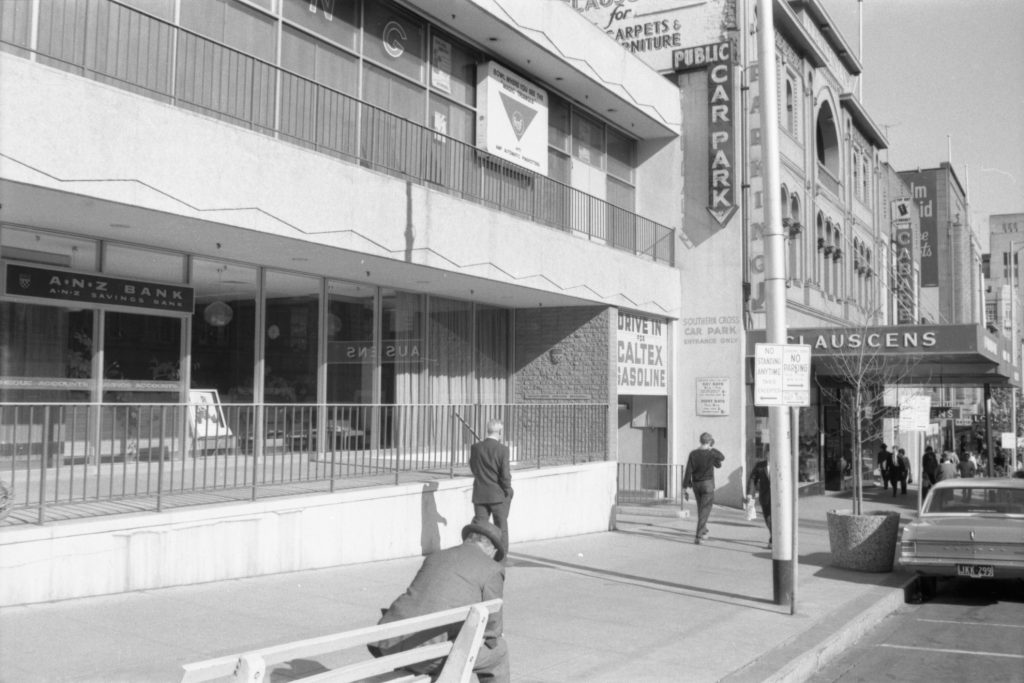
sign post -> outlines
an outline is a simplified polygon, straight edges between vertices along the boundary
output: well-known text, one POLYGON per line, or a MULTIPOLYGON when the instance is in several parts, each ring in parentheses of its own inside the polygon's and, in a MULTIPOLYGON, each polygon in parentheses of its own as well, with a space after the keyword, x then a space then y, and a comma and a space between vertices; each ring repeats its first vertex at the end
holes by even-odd
POLYGON ((810 345, 756 343, 755 348, 755 387, 754 405, 765 407, 806 407, 810 405, 810 383, 811 349, 810 345))

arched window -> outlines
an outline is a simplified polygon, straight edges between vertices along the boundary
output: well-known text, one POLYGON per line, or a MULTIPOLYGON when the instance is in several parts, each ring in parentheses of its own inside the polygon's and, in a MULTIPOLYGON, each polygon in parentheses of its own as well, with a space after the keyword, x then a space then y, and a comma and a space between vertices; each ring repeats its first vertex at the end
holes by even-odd
POLYGON ((796 134, 795 105, 793 81, 787 78, 785 85, 785 122, 786 130, 792 134, 796 134))
POLYGON ((838 134, 834 115, 830 105, 826 102, 822 104, 818 112, 816 123, 816 153, 818 162, 828 170, 837 180, 840 176, 839 169, 839 155, 838 134))
POLYGON ((858 199, 863 200, 862 191, 862 186, 860 181, 861 175, 861 153, 859 149, 854 147, 852 164, 854 196, 858 199))
POLYGON ((832 284, 832 295, 838 299, 842 294, 841 288, 840 269, 841 247, 841 235, 838 225, 833 224, 832 229, 832 236, 833 250, 828 263, 832 284))
POLYGON ((817 257, 815 260, 815 267, 814 278, 816 283, 823 289, 824 267, 825 257, 826 259, 825 248, 827 246, 824 222, 823 216, 819 213, 816 217, 816 235, 817 257))
POLYGON ((862 303, 862 283, 861 276, 858 269, 861 259, 862 246, 860 240, 855 236, 853 240, 852 253, 853 263, 852 278, 854 285, 852 294, 858 303, 862 303))
POLYGON ((862 157, 862 162, 863 166, 861 174, 862 190, 862 197, 865 205, 869 207, 872 205, 871 186, 871 161, 868 154, 864 154, 862 157))
POLYGON ((805 229, 800 220, 801 213, 799 199, 794 192, 787 202, 784 197, 784 205, 788 204, 788 212, 790 223, 789 227, 790 265, 789 277, 795 279, 803 279, 803 259, 805 240, 805 229))

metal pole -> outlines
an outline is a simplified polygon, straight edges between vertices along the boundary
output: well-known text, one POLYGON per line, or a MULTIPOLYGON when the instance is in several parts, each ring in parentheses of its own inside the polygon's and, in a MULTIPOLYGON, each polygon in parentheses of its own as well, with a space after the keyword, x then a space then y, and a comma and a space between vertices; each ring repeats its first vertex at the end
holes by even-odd
POLYGON ((1011 398, 1011 414, 1010 418, 1012 435, 1011 458, 1006 469, 1008 474, 1016 467, 1017 455, 1017 386, 1013 383, 1016 379, 1018 363, 1018 349, 1016 329, 1016 313, 1017 287, 1016 280, 1017 252, 1016 245, 1020 241, 1011 239, 1010 244, 1009 266, 1010 270, 1010 321, 1011 359, 1011 380, 1010 384, 1011 398))
MULTIPOLYGON (((762 137, 765 232, 766 342, 783 345, 787 342, 784 235, 781 224, 780 173, 777 102, 777 84, 773 0, 758 0, 758 44, 759 92, 761 101, 760 118, 762 137)), ((773 540, 773 593, 776 604, 790 604, 790 614, 794 612, 795 581, 796 576, 793 525, 796 490, 793 484, 788 413, 789 407, 771 407, 769 413, 773 457, 776 461, 771 469, 773 540)))

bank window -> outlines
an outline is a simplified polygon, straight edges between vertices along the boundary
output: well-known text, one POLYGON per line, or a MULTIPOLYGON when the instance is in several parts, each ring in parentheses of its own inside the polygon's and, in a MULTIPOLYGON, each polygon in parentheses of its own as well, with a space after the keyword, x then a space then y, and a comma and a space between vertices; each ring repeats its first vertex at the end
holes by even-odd
POLYGON ((364 67, 363 92, 363 100, 393 115, 422 124, 424 116, 424 90, 410 82, 375 66, 366 63, 364 67))
POLYGON ((274 62, 276 55, 276 38, 275 23, 271 17, 262 14, 234 0, 206 0, 202 2, 182 2, 180 20, 182 26, 230 47, 268 62, 274 62))
POLYGON ((560 151, 566 155, 570 154, 571 127, 570 123, 571 117, 569 104, 554 95, 549 95, 548 136, 548 143, 550 148, 560 151))
POLYGON ((282 0, 283 17, 286 21, 294 24, 331 42, 349 49, 356 49, 358 36, 358 0, 282 0))
POLYGON ((605 145, 603 124, 579 112, 574 112, 572 119, 572 137, 573 157, 584 163, 597 168, 605 168, 605 145))
POLYGON ((476 54, 460 44, 450 39, 446 36, 434 35, 431 40, 430 71, 430 86, 432 90, 470 107, 474 107, 476 103, 476 75, 477 61, 476 54))
POLYGON ((635 157, 635 141, 613 130, 609 129, 607 133, 607 142, 608 174, 628 183, 632 183, 634 179, 635 157))
POLYGON ((475 115, 473 110, 459 106, 448 100, 433 94, 430 98, 430 108, 428 125, 432 130, 469 144, 473 144, 475 133, 475 115))
MULTIPOLYGON (((331 89, 355 96, 358 90, 358 59, 325 42, 287 26, 282 30, 281 65, 285 69, 331 89)), ((314 84, 303 84, 308 90, 314 84)))
POLYGON ((364 3, 363 52, 364 56, 395 72, 422 84, 424 80, 425 62, 424 56, 425 30, 423 23, 408 16, 401 12, 390 2, 379 1, 364 3))
POLYGON ((28 48, 30 44, 30 36, 32 20, 32 12, 33 2, 29 0, 17 0, 0 3, 0 51, 11 51, 26 57, 28 52, 17 48, 28 48))

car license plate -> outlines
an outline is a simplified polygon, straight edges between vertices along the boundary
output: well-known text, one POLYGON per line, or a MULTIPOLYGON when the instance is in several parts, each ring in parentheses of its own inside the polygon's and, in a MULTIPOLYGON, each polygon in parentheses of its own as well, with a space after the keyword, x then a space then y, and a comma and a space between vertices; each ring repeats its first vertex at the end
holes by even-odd
POLYGON ((990 565, 977 565, 957 564, 957 576, 973 578, 994 578, 994 568, 990 565))

